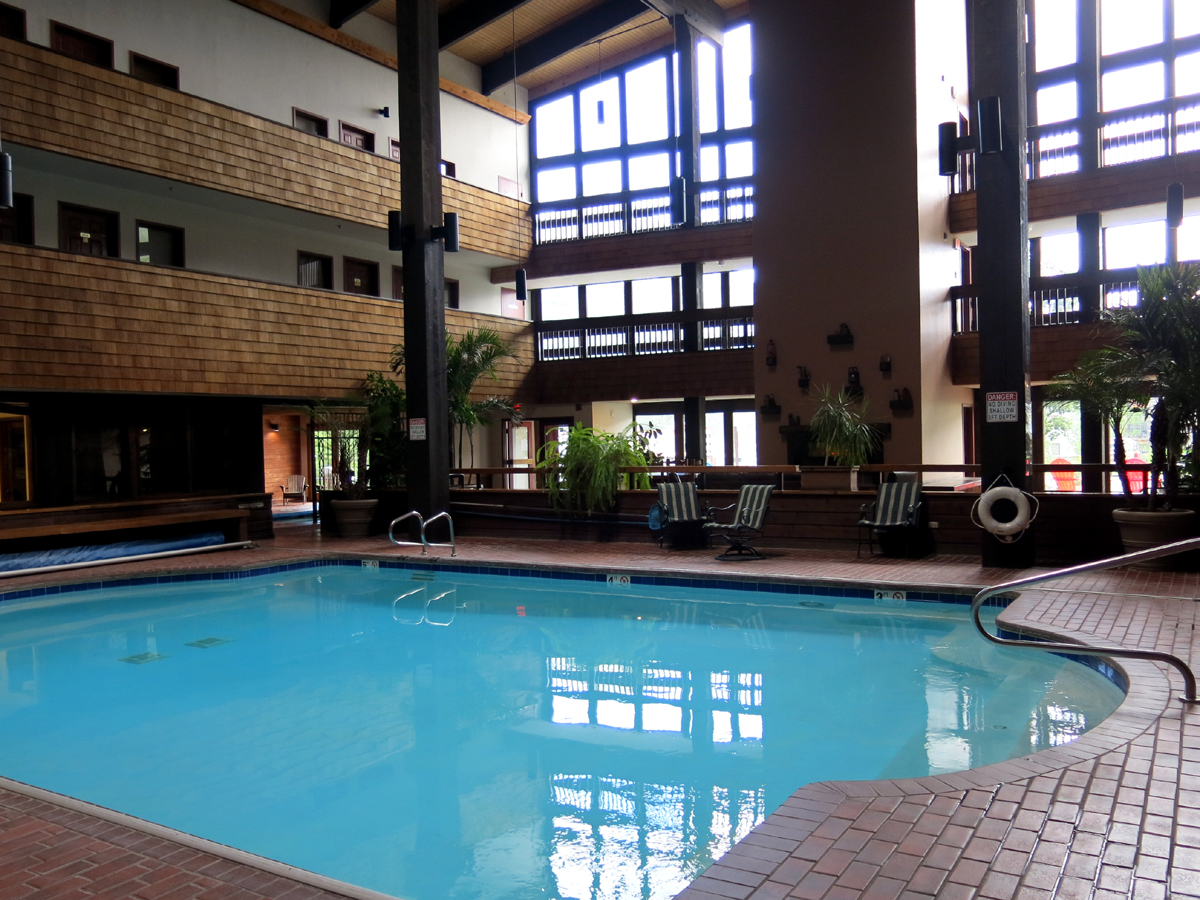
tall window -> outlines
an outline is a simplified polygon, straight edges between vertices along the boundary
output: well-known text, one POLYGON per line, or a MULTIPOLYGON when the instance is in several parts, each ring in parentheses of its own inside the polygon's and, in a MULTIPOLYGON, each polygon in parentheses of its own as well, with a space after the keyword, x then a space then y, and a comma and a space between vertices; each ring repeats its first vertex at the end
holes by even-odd
MULTIPOLYGON (((547 97, 534 106, 531 134, 536 233, 539 243, 662 229, 676 224, 672 209, 672 180, 680 174, 678 90, 678 55, 668 48, 606 72, 600 76, 547 97)), ((750 92, 752 67, 751 26, 745 23, 726 32, 723 48, 701 39, 697 48, 699 94, 701 223, 715 223, 753 218, 753 105, 750 92)))
POLYGON ((1200 150, 1200 5, 1194 0, 1033 0, 1030 18, 1031 44, 1029 85, 1030 137, 1034 144, 1030 175, 1040 177, 1200 150), (1098 31, 1087 26, 1098 21, 1098 31))

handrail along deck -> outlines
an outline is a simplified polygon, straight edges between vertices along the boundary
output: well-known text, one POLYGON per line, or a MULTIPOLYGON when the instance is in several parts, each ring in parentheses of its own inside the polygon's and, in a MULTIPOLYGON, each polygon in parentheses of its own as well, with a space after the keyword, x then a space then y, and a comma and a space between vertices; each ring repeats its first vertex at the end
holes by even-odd
POLYGON ((1172 556, 1185 551, 1200 549, 1200 538, 1192 538, 1161 546, 1078 565, 991 586, 978 592, 972 602, 971 611, 975 627, 986 640, 999 645, 1013 647, 1024 647, 1069 655, 1122 657, 1160 662, 1173 666, 1182 676, 1185 684, 1183 702, 1197 703, 1196 678, 1187 663, 1172 654, 1158 651, 1090 646, 1083 644, 1005 639, 991 633, 983 625, 980 619, 980 610, 985 601, 1002 593, 1076 575, 1172 556))

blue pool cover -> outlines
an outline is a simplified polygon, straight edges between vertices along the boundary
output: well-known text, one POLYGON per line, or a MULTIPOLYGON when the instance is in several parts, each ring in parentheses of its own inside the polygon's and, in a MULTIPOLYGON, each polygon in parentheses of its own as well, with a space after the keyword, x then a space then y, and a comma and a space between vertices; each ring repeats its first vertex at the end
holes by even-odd
POLYGON ((131 556, 219 545, 226 542, 223 533, 218 530, 168 539, 150 538, 105 544, 0 554, 0 572, 5 572, 77 563, 112 559, 131 556))

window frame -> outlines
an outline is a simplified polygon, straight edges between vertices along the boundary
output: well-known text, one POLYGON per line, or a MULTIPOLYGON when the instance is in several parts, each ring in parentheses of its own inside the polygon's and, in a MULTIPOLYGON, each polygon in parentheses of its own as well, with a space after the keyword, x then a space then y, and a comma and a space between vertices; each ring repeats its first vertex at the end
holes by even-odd
POLYGON ((344 120, 338 120, 338 141, 343 145, 369 153, 374 153, 376 146, 376 134, 344 120), (346 133, 356 134, 363 139, 364 146, 360 148, 345 140, 346 133))
POLYGON ((131 50, 129 54, 129 75, 145 83, 152 84, 166 89, 180 91, 180 71, 179 67, 131 50), (173 74, 173 83, 166 83, 162 81, 144 77, 135 72, 135 68, 140 65, 152 69, 158 68, 163 71, 173 74))
POLYGON ((25 9, 6 3, 0 3, 0 22, 11 17, 12 22, 19 20, 20 25, 19 34, 7 35, 10 39, 23 41, 27 41, 27 14, 25 9))
POLYGON ((293 118, 292 127, 297 130, 315 137, 325 138, 329 139, 328 129, 329 119, 296 107, 292 107, 293 118), (318 127, 318 132, 313 132, 301 127, 296 123, 306 119, 318 127))
POLYGON ((178 245, 179 263, 165 263, 145 262, 144 264, 175 268, 186 268, 186 246, 185 231, 183 227, 148 221, 135 219, 135 251, 137 259, 141 263, 141 250, 142 242, 138 233, 141 228, 151 228, 172 233, 178 236, 178 245))
POLYGON ((309 251, 297 250, 297 285, 302 288, 312 290, 333 290, 334 278, 334 258, 330 255, 314 253, 309 251), (318 262, 322 264, 322 273, 325 284, 314 286, 300 284, 300 267, 306 263, 318 262))
POLYGON ((55 20, 50 20, 50 49, 55 52, 67 57, 86 64, 94 65, 111 70, 115 69, 115 57, 114 42, 110 39, 104 37, 55 20), (95 42, 97 47, 107 45, 107 63, 97 62, 90 59, 83 59, 64 50, 59 44, 59 39, 64 36, 73 37, 88 42, 95 42))

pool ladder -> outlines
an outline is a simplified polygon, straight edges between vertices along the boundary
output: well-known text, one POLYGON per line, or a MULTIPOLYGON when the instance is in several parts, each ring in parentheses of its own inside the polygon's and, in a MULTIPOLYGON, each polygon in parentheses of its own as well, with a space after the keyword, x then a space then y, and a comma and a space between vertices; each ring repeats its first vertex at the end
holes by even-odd
POLYGON ((1200 537, 1186 540, 1011 581, 985 588, 975 595, 971 609, 975 627, 987 640, 1003 646, 1032 648, 1067 655, 1106 656, 1148 660, 1165 663, 1175 668, 1184 679, 1184 695, 1182 701, 1186 703, 1198 703, 1196 679, 1188 664, 1176 656, 1165 652, 1114 647, 1098 647, 1079 644, 1008 639, 999 637, 986 630, 980 619, 980 609, 986 600, 1005 592, 1071 576, 1157 559, 1200 548, 1200 537))
POLYGON ((437 513, 427 520, 415 509, 396 518, 390 523, 388 535, 392 543, 397 546, 422 546, 422 556, 428 555, 429 547, 451 547, 451 557, 457 557, 456 541, 453 521, 451 515, 445 511, 437 513), (420 542, 397 540, 394 535, 394 530, 397 524, 414 517, 420 522, 420 542), (428 526, 441 519, 446 519, 450 532, 450 543, 431 543, 426 538, 426 531, 428 526))

